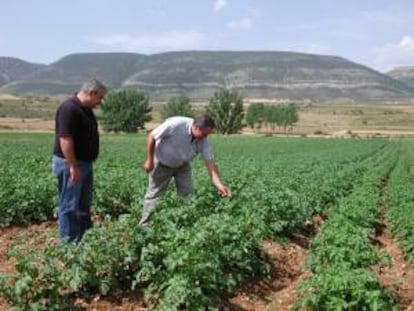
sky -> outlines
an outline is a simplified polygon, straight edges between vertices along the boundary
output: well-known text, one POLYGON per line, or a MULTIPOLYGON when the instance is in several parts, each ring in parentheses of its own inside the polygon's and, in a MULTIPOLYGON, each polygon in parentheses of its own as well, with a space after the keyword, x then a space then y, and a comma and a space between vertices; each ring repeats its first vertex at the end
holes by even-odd
POLYGON ((194 50, 235 51, 287 51, 339 56, 379 71, 384 72, 398 66, 414 66, 414 0, 215 0, 9 0, 0 0, 0 56, 9 56, 35 63, 50 64, 69 54, 96 52, 129 52, 143 54, 151 54, 172 51, 194 50))

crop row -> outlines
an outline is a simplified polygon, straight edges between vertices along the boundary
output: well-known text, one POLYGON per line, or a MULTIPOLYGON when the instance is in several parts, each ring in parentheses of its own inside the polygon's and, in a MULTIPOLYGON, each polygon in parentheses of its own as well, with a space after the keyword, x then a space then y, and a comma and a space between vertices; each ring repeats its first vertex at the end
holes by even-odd
POLYGON ((407 143, 401 151, 400 160, 396 168, 391 175, 389 184, 386 195, 388 205, 387 216, 390 222, 392 231, 394 235, 398 240, 401 248, 404 252, 407 258, 412 262, 414 262, 414 191, 414 158, 413 145, 411 141, 410 145, 407 143))
POLYGON ((221 199, 210 185, 205 174, 201 174, 201 163, 195 163, 194 173, 197 191, 189 201, 182 201, 171 192, 162 200, 149 228, 145 231, 139 228, 137 222, 142 205, 140 192, 144 190, 145 178, 136 178, 137 173, 132 168, 139 154, 127 151, 130 145, 123 145, 104 157, 97 170, 101 169, 101 183, 107 185, 99 195, 99 202, 107 202, 109 209, 101 208, 106 213, 117 217, 108 219, 89 231, 79 245, 62 247, 51 245, 39 252, 15 251, 17 262, 15 274, 2 276, 0 292, 9 302, 22 310, 74 310, 74 297, 82 297, 92 293, 107 294, 124 284, 131 288, 144 288, 147 304, 157 310, 174 310, 183 307, 193 310, 215 309, 224 293, 231 293, 238 284, 253 276, 265 276, 268 271, 267 257, 261 246, 264 238, 282 236, 298 230, 302 223, 318 213, 333 205, 360 185, 355 183, 379 157, 389 157, 387 142, 374 140, 370 141, 304 141, 234 138, 213 141, 219 154, 218 160, 224 180, 229 180, 235 196, 229 199, 221 199), (115 200, 116 206, 109 204, 124 188, 128 189, 131 184, 139 187, 127 191, 125 197, 115 200), (227 153, 225 157, 220 157, 223 151, 227 153))
POLYGON ((297 301, 295 308, 297 310, 304 306, 309 310, 397 310, 394 300, 380 285, 374 274, 369 270, 370 266, 377 264, 387 258, 373 246, 371 240, 375 233, 375 224, 380 212, 383 182, 385 181, 395 165, 398 154, 394 145, 371 162, 367 171, 359 180, 358 184, 350 195, 340 200, 337 205, 332 207, 328 215, 328 219, 323 225, 320 231, 312 241, 310 254, 307 260, 307 265, 313 274, 300 287, 301 298, 297 301))
MULTIPOLYGON (((53 139, 52 135, 38 134, 1 134, 0 139, 2 146, 0 153, 0 212, 2 216, 0 220, 0 227, 12 225, 22 225, 54 218, 56 206, 57 188, 56 181, 51 172, 51 148, 53 139)), ((245 169, 237 164, 243 162, 249 172, 250 162, 255 162, 259 170, 263 170, 263 166, 270 162, 280 161, 280 165, 271 165, 275 170, 277 179, 283 180, 286 176, 290 176, 291 163, 295 164, 295 171, 301 172, 313 170, 314 166, 323 161, 330 161, 329 156, 336 163, 343 163, 347 158, 353 159, 357 156, 367 156, 385 143, 381 141, 358 142, 352 145, 347 141, 334 141, 326 142, 322 140, 313 143, 303 140, 298 142, 287 140, 282 140, 269 144, 269 139, 252 139, 240 138, 232 139, 218 138, 213 142, 218 145, 217 154, 221 156, 222 151, 226 156, 218 161, 223 163, 222 173, 233 172, 244 174, 245 169), (254 153, 260 149, 260 156, 254 153), (306 158, 302 155, 306 149, 306 158)), ((103 216, 108 214, 115 216, 128 212, 131 206, 140 204, 144 194, 147 180, 145 175, 140 170, 140 166, 145 156, 145 150, 138 147, 145 146, 144 136, 137 137, 125 135, 113 136, 109 135, 103 137, 101 155, 95 166, 95 177, 94 211, 103 216)), ((195 179, 204 174, 196 172, 195 179)), ((206 182, 205 178, 201 176, 201 183, 206 182)), ((204 169, 198 164, 198 171, 204 169)))

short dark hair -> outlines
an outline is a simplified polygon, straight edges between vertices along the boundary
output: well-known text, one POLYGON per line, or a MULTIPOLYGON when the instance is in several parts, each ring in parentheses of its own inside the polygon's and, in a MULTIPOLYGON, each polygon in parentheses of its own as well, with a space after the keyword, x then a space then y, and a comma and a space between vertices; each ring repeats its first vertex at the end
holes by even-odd
POLYGON ((194 119, 194 124, 200 128, 201 129, 209 128, 214 129, 215 127, 215 123, 213 118, 207 115, 200 115, 194 119))
POLYGON ((87 91, 93 91, 98 92, 102 90, 103 91, 107 92, 107 87, 100 81, 96 79, 91 79, 89 80, 84 82, 81 87, 80 91, 86 92, 87 91))

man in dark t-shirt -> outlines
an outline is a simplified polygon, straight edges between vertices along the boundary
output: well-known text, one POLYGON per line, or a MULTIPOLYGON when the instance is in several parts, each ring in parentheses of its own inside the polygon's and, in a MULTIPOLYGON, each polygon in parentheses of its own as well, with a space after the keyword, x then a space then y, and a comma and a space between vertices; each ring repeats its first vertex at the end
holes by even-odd
POLYGON ((93 184, 93 163, 99 154, 99 138, 97 122, 92 109, 99 105, 107 92, 106 86, 97 80, 93 79, 84 83, 79 92, 61 104, 57 110, 55 118, 55 142, 52 163, 54 172, 58 180, 58 217, 59 237, 62 242, 79 243, 86 230, 92 226, 91 211, 93 184))

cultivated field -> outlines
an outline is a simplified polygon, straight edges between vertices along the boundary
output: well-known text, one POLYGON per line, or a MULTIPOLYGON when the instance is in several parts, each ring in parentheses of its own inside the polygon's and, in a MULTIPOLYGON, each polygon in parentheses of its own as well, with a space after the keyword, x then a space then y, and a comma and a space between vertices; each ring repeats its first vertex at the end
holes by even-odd
MULTIPOLYGON (((101 154, 95 166, 96 190, 94 200, 95 225, 75 248, 58 246, 56 239, 56 182, 51 173, 50 162, 53 137, 51 133, 5 133, 0 133, 0 211, 2 216, 0 220, 0 310, 7 310, 12 306, 25 310, 229 310, 233 311, 308 310, 414 310, 414 248, 414 191, 414 142, 410 139, 372 137, 364 139, 347 132, 348 138, 283 137, 256 135, 212 136, 211 141, 223 179, 233 190, 232 198, 221 198, 211 185, 201 161, 194 161, 193 172, 196 191, 191 200, 181 201, 172 190, 161 201, 148 229, 144 230, 138 226, 147 177, 139 168, 145 157, 145 134, 124 135, 102 134, 101 154)), ((309 107, 303 114, 316 119, 323 111, 309 107)), ((381 118, 364 111, 368 126, 381 118)), ((326 115, 337 115, 329 108, 321 108, 326 115)), ((326 121, 326 128, 335 126, 336 122, 326 121)), ((396 113, 383 116, 401 117, 396 113)))
MULTIPOLYGON (((338 103, 316 104, 298 104, 299 120, 288 134, 296 136, 324 136, 347 137, 353 136, 366 137, 382 136, 389 137, 414 137, 414 104, 411 100, 406 102, 378 103, 338 103)), ((23 98, 0 97, 0 131, 15 131, 48 132, 53 131, 54 125, 54 114, 57 107, 63 98, 59 97, 43 97, 35 96, 23 98)), ((153 121, 145 126, 150 130, 162 121, 159 112, 162 102, 152 102, 153 112, 153 121)), ((267 104, 280 104, 280 102, 258 100, 246 100, 246 107, 251 102, 263 102, 267 104)), ((206 103, 192 103, 195 110, 202 112, 206 103)), ((243 133, 249 134, 256 133, 248 128, 244 128, 243 133)), ((280 130, 278 134, 287 134, 280 130)), ((266 129, 260 131, 265 134, 266 129)), ((97 113, 98 117, 100 113, 98 109, 97 113)))

